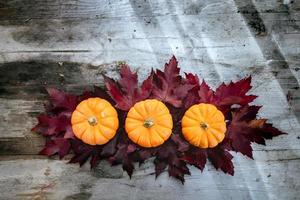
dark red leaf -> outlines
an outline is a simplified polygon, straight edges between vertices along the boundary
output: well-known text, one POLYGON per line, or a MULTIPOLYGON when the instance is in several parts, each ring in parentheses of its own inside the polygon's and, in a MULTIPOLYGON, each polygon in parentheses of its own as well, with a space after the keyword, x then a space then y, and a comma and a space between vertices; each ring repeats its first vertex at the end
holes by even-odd
POLYGON ((280 135, 285 134, 272 126, 272 124, 268 124, 265 119, 256 119, 256 116, 260 107, 258 106, 245 106, 232 112, 232 119, 227 129, 226 138, 226 148, 230 150, 235 150, 233 151, 239 152, 253 159, 252 152, 251 142, 255 142, 261 144, 265 144, 265 139, 272 139, 272 137, 280 135))
POLYGON ((208 158, 214 166, 216 169, 220 169, 225 173, 227 173, 231 175, 234 175, 234 167, 232 161, 231 161, 233 157, 230 153, 219 146, 216 147, 212 149, 207 149, 207 152, 208 158))
POLYGON ((207 158, 207 154, 206 149, 202 149, 194 147, 190 147, 190 150, 181 158, 185 161, 189 164, 190 164, 198 168, 199 168, 202 172, 204 168, 206 163, 207 158))
POLYGON ((173 56, 168 63, 165 64, 164 72, 160 71, 161 70, 156 70, 155 76, 154 87, 152 92, 153 98, 155 98, 165 102, 169 103, 175 107, 180 107, 182 103, 182 101, 186 96, 189 90, 190 90, 195 86, 193 85, 188 83, 188 81, 184 81, 180 75, 179 74, 180 69, 178 67, 178 63, 175 57, 176 56, 173 56))
POLYGON ((50 98, 51 103, 56 109, 59 108, 64 109, 62 110, 73 111, 76 107, 78 102, 77 97, 73 95, 69 95, 65 93, 62 91, 58 90, 54 88, 46 88, 47 91, 49 95, 49 100, 50 98))
POLYGON ((77 140, 72 140, 72 149, 74 153, 74 156, 71 158, 70 163, 77 163, 77 161, 80 165, 81 166, 85 163, 92 154, 94 149, 94 151, 95 151, 97 147, 96 146, 92 146, 84 143, 83 142, 76 139, 77 140))
POLYGON ((45 146, 39 153, 39 154, 44 155, 50 156, 55 154, 58 153, 59 149, 59 147, 53 142, 55 141, 49 140, 51 141, 46 142, 45 146))
POLYGON ((131 71, 127 65, 122 65, 121 68, 120 73, 121 77, 119 81, 117 82, 112 79, 107 77, 103 74, 106 87, 108 92, 112 98, 116 103, 116 107, 122 110, 127 111, 137 102, 145 99, 148 98, 152 90, 152 83, 153 71, 150 75, 142 84, 141 88, 138 87, 138 85, 137 74, 132 72, 131 71))
POLYGON ((75 136, 73 132, 72 127, 69 123, 67 126, 66 124, 64 138, 67 139, 75 139, 75 136))
POLYGON ((39 152, 41 153, 39 154, 50 156, 56 154, 57 152, 60 158, 60 159, 64 157, 69 151, 71 146, 69 141, 67 139, 61 138, 57 138, 52 140, 51 140, 47 142, 43 150, 39 152))
MULTIPOLYGON (((56 135, 62 132, 65 132, 70 124, 70 120, 67 116, 63 115, 55 116, 51 117, 46 115, 42 115, 38 116, 38 124, 31 130, 42 134, 45 136, 49 136, 56 135)), ((70 135, 69 132, 68 135, 70 135)))
POLYGON ((157 178, 161 173, 162 173, 164 172, 168 165, 167 162, 161 161, 160 160, 156 158, 154 161, 155 167, 155 174, 157 178))
POLYGON ((92 169, 96 168, 99 163, 101 158, 100 159, 100 154, 97 150, 96 152, 92 154, 90 161, 90 164, 92 169))
MULTIPOLYGON (((185 73, 186 78, 186 82, 194 86, 194 87, 199 87, 199 80, 198 76, 191 73, 185 73)), ((198 91, 199 88, 197 88, 198 91)))
POLYGON ((199 98, 200 98, 198 103, 213 103, 215 98, 215 96, 213 95, 215 95, 213 90, 208 86, 204 80, 203 80, 200 86, 200 88, 198 92, 199 98))
POLYGON ((117 136, 115 136, 110 142, 104 145, 102 150, 101 152, 101 156, 106 158, 111 156, 116 152, 117 148, 117 136))
POLYGON ((223 83, 217 89, 215 93, 214 101, 217 106, 221 109, 226 111, 226 110, 230 109, 231 106, 235 104, 240 105, 242 106, 247 105, 254 100, 254 99, 258 97, 254 95, 247 95, 247 92, 252 88, 251 83, 251 76, 249 76, 249 77, 236 82, 231 82, 227 85, 223 83))
POLYGON ((181 158, 181 153, 178 149, 178 145, 174 142, 172 140, 168 140, 168 141, 163 144, 165 145, 160 146, 157 150, 154 161, 155 167, 156 173, 155 171, 156 176, 157 176, 163 172, 166 167, 168 167, 168 171, 170 177, 171 176, 178 179, 183 183, 184 183, 184 175, 186 174, 190 174, 189 170, 186 165, 186 164, 181 158))
POLYGON ((171 136, 171 140, 173 140, 173 142, 178 146, 177 150, 178 148, 178 151, 183 152, 188 150, 189 148, 189 144, 178 134, 174 134, 171 136))

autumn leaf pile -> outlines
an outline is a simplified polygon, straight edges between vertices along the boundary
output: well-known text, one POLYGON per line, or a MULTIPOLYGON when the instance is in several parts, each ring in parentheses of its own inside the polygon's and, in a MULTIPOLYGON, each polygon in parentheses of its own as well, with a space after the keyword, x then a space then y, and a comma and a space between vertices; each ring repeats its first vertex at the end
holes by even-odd
POLYGON ((208 86, 204 80, 200 83, 199 78, 195 74, 185 73, 185 77, 181 77, 177 59, 173 56, 169 62, 165 64, 164 71, 158 70, 151 72, 148 78, 139 85, 137 73, 131 71, 127 65, 122 65, 120 69, 120 78, 115 80, 103 75, 106 89, 95 87, 93 91, 86 91, 81 95, 71 95, 53 88, 47 88, 50 102, 46 107, 46 112, 38 117, 38 124, 32 129, 46 137, 46 143, 40 154, 50 156, 58 154, 61 159, 70 152, 73 156, 69 162, 82 165, 89 160, 91 167, 95 168, 101 160, 107 160, 113 165, 120 164, 130 177, 135 167, 134 163, 142 164, 150 157, 154 158, 155 171, 156 177, 166 170, 169 175, 178 179, 183 183, 185 175, 190 173, 187 165, 193 165, 202 171, 208 159, 215 168, 232 175, 234 174, 231 151, 239 152, 253 159, 251 143, 265 144, 265 139, 270 139, 284 133, 275 128, 265 119, 256 119, 260 106, 249 105, 257 96, 247 94, 251 87, 251 77, 227 84, 223 83, 214 91, 208 86), (128 138, 124 128, 125 117, 130 108, 136 103, 149 98, 160 100, 168 106, 173 118, 173 134, 164 144, 155 148, 144 148, 135 144, 128 138), (74 137, 71 126, 71 115, 80 101, 91 97, 98 97, 106 99, 116 107, 119 115, 120 126, 115 137, 108 144, 92 146, 84 143, 74 137), (224 140, 214 148, 202 149, 192 146, 184 140, 181 131, 181 119, 185 111, 191 106, 198 103, 208 103, 213 104, 224 114, 227 125, 227 130, 224 140))

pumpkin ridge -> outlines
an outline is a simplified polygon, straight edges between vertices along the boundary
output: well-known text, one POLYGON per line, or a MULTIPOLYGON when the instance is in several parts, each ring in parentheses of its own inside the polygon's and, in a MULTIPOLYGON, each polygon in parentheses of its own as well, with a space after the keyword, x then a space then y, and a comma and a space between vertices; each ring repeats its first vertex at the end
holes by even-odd
POLYGON ((197 120, 188 116, 183 116, 189 119, 194 121, 199 124, 200 123, 198 119, 197 120))
MULTIPOLYGON (((154 147, 156 145, 153 145, 152 141, 148 136, 147 138, 149 141, 151 147, 154 147)), ((152 135, 151 134, 151 136, 152 136, 152 135)))
POLYGON ((139 120, 143 120, 144 118, 144 116, 140 113, 139 113, 135 107, 132 107, 133 111, 129 112, 128 115, 130 117, 134 117, 131 115, 135 115, 135 113, 142 119, 137 119, 139 120))
MULTIPOLYGON (((136 140, 135 139, 135 138, 132 137, 133 134, 132 135, 132 130, 129 135, 130 140, 132 138, 133 142, 134 140, 137 141, 135 143, 139 144, 139 140, 141 136, 141 134, 139 135, 138 136, 136 140)), ((134 130, 133 129, 133 131, 134 131, 134 130)))
POLYGON ((90 134, 93 139, 92 141, 95 141, 94 143, 96 144, 95 132, 95 126, 91 126, 92 132, 95 134, 90 134))
POLYGON ((104 120, 108 120, 105 118, 106 119, 102 118, 99 123, 104 126, 113 130, 117 130, 118 128, 115 129, 113 126, 115 125, 111 123, 104 120))
MULTIPOLYGON (((143 135, 144 138, 144 135, 143 134, 139 134, 138 138, 136 143, 141 146, 141 145, 140 142, 141 144, 140 140, 143 135)), ((144 142, 144 141, 143 140, 143 142, 144 142)))
POLYGON ((86 119, 84 119, 84 120, 76 122, 73 122, 72 125, 76 125, 81 123, 85 123, 86 121, 86 119))
POLYGON ((127 129, 129 133, 130 132, 135 129, 139 127, 141 125, 137 123, 136 122, 135 126, 133 126, 132 130, 129 130, 128 128, 124 128, 126 129, 127 132, 127 129))
POLYGON ((153 129, 152 129, 160 138, 160 139, 164 141, 164 138, 159 134, 157 130, 153 127, 153 129))
POLYGON ((144 109, 146 113, 146 116, 150 115, 148 114, 151 113, 152 109, 151 111, 151 107, 149 112, 146 106, 146 104, 152 103, 149 101, 151 100, 146 100, 145 103, 142 104, 142 106, 144 109))
POLYGON ((79 110, 76 109, 75 111, 81 114, 87 118, 87 115, 83 113, 79 110))
POLYGON ((190 141, 194 142, 195 147, 196 146, 199 146, 200 142, 201 142, 202 138, 205 133, 202 132, 202 133, 195 134, 194 136, 190 141))
MULTIPOLYGON (((105 110, 111 110, 109 109, 111 108, 107 107, 103 109, 102 109, 99 114, 100 117, 102 118, 107 118, 112 117, 113 118, 117 117, 117 113, 114 113, 114 115, 109 115, 105 114, 108 115, 103 117, 102 114, 104 112, 106 111, 105 110)), ((107 113, 109 111, 106 112, 107 113)))
POLYGON ((137 113, 141 116, 142 116, 142 117, 144 121, 145 117, 141 112, 140 114, 140 110, 136 108, 133 107, 137 113))
POLYGON ((85 131, 83 131, 83 134, 82 132, 81 137, 79 139, 85 138, 83 136, 85 135, 88 129, 87 127, 85 131))
POLYGON ((217 108, 216 110, 214 109, 213 108, 214 112, 210 113, 209 111, 209 116, 210 118, 214 118, 218 113, 219 115, 217 108))
POLYGON ((202 120, 203 118, 204 117, 200 114, 196 114, 190 110, 188 110, 185 115, 187 117, 194 120, 199 121, 200 116, 202 120))
POLYGON ((101 123, 99 123, 98 126, 102 126, 113 131, 114 131, 114 129, 101 123))
POLYGON ((208 134, 213 136, 216 141, 220 141, 219 140, 216 136, 215 133, 212 132, 211 129, 209 129, 208 134))
POLYGON ((110 140, 108 139, 101 133, 99 129, 95 127, 96 134, 94 134, 95 138, 96 144, 101 145, 106 143, 110 140), (99 142, 98 139, 101 141, 103 142, 99 142))
MULTIPOLYGON (((91 108, 90 107, 88 103, 88 99, 87 99, 83 101, 85 103, 82 105, 87 105, 85 106, 87 110, 88 108, 88 110, 92 115, 96 115, 95 114, 91 108)), ((90 116, 84 115, 88 117, 90 116)), ((82 103, 81 101, 80 104, 82 103)), ((78 105, 79 105, 79 104, 78 103, 78 105)), ((76 109, 77 109, 77 108, 76 107, 76 109)), ((80 112, 81 112, 81 111, 80 110, 80 112)))
POLYGON ((156 111, 157 107, 159 106, 159 102, 153 101, 156 103, 155 106, 154 105, 152 111, 156 111))
POLYGON ((200 144, 202 140, 203 141, 204 138, 205 144, 204 148, 208 148, 208 141, 207 132, 206 134, 203 134, 202 138, 201 136, 200 144))
MULTIPOLYGON (((156 129, 158 133, 159 133, 162 138, 164 138, 165 141, 168 137, 163 136, 166 134, 164 133, 159 129, 156 129)), ((164 127, 162 125, 163 128, 168 129, 170 128, 164 127)), ((158 123, 156 127, 159 126, 162 126, 160 125, 158 123)), ((168 135, 171 135, 173 133, 169 134, 168 132, 168 135)))
MULTIPOLYGON (((94 127, 98 129, 99 132, 104 138, 109 141, 111 138, 107 138, 105 134, 104 135, 102 130, 100 130, 100 126, 106 127, 100 124, 97 127, 94 127)), ((106 128, 107 128, 107 127, 106 128)), ((109 129, 109 128, 108 128, 109 129)), ((112 129, 111 129, 112 130, 112 129)))
MULTIPOLYGON (((81 132, 80 136, 78 136, 78 138, 80 138, 81 140, 82 136, 87 129, 87 126, 84 126, 84 130, 81 132)), ((81 122, 81 123, 86 123, 86 122, 81 122)), ((78 123, 77 125, 80 124, 78 123)), ((76 135, 76 134, 74 133, 76 135)), ((74 132, 74 131, 73 132, 74 132)), ((77 136, 76 137, 77 137, 77 136)))
MULTIPOLYGON (((219 137, 217 136, 218 134, 214 132, 212 130, 217 131, 218 132, 219 131, 213 128, 210 129, 211 134, 213 134, 214 136, 217 139, 218 142, 220 140, 219 137)), ((222 138, 222 141, 224 139, 225 135, 222 135, 222 137, 220 137, 220 138, 222 138)), ((219 134, 220 135, 220 134, 219 134)))
POLYGON ((153 101, 149 99, 145 100, 145 102, 146 103, 142 104, 148 116, 150 112, 151 113, 153 111, 153 107, 152 109, 151 105, 148 104, 153 104, 153 101))
POLYGON ((159 118, 166 115, 169 115, 171 113, 162 113, 160 114, 155 115, 154 113, 153 117, 155 118, 159 118))
POLYGON ((133 120, 138 122, 135 123, 141 123, 142 120, 140 119, 138 119, 134 116, 127 116, 127 119, 133 120))
POLYGON ((156 123, 157 126, 160 126, 164 128, 170 129, 170 127, 168 127, 164 124, 160 124, 162 123, 158 121, 156 123))

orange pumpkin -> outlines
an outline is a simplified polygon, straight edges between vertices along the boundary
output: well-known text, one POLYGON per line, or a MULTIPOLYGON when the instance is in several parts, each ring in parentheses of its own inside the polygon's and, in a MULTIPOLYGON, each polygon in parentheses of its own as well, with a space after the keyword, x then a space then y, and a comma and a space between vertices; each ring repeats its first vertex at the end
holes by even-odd
POLYGON ((101 145, 106 143, 113 138, 119 125, 118 115, 117 112, 108 101, 100 98, 90 98, 79 103, 72 115, 71 119, 72 129, 76 137, 80 139, 85 143, 92 145, 101 145))
POLYGON ((125 129, 127 133, 129 138, 135 143, 143 147, 156 147, 164 143, 170 136, 172 132, 173 123, 172 118, 168 109, 162 102, 154 99, 148 99, 150 100, 141 101, 137 103, 129 110, 125 123, 125 129))
POLYGON ((214 105, 201 103, 196 105, 191 106, 185 113, 182 119, 182 132, 186 140, 191 144, 197 147, 202 148, 211 148, 216 146, 224 139, 226 130, 226 125, 224 116, 222 112, 217 109, 214 105))

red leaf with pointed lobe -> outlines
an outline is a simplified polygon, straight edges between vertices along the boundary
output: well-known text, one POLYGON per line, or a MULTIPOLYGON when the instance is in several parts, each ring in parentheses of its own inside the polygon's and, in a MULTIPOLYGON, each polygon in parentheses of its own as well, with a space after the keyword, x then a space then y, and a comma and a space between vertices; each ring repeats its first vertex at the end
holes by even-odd
POLYGON ((202 149, 195 147, 190 147, 189 151, 181 158, 189 164, 194 166, 198 168, 199 168, 202 172, 204 168, 207 160, 207 154, 206 149, 202 149))
POLYGON ((223 83, 214 91, 208 86, 204 80, 199 85, 198 77, 191 74, 187 74, 186 77, 189 82, 197 85, 197 87, 193 87, 198 89, 198 93, 197 95, 189 93, 187 97, 187 108, 190 104, 194 103, 208 103, 216 105, 220 110, 224 112, 225 116, 228 111, 230 111, 231 106, 236 104, 242 106, 247 105, 254 100, 258 96, 252 95, 247 95, 247 92, 252 88, 251 83, 251 76, 247 78, 240 80, 236 82, 231 82, 228 84, 223 83))
POLYGON ((232 161, 231 161, 233 157, 228 151, 224 149, 219 146, 216 147, 212 149, 207 149, 207 151, 208 159, 209 159, 216 169, 220 169, 225 173, 227 173, 231 175, 234 175, 234 167, 232 161))
POLYGON ((59 134, 59 133, 67 131, 68 127, 70 124, 70 120, 67 116, 63 115, 55 116, 42 115, 38 116, 38 124, 31 130, 42 134, 45 136, 50 136, 59 134))
POLYGON ((265 144, 265 139, 271 139, 275 136, 282 135, 280 134, 285 134, 272 126, 272 124, 266 123, 266 119, 256 119, 256 116, 261 106, 245 106, 232 112, 232 118, 231 122, 228 126, 226 136, 226 148, 239 152, 253 159, 252 153, 252 149, 251 144, 253 142, 261 144, 265 144))
POLYGON ((72 111, 76 108, 78 101, 76 96, 67 94, 64 92, 54 88, 46 88, 51 104, 57 109, 62 109, 68 111, 72 111))
MULTIPOLYGON (((169 176, 171 176, 178 179, 183 183, 184 183, 184 175, 190 175, 189 169, 187 167, 187 163, 182 160, 181 157, 181 153, 178 149, 178 147, 182 145, 181 142, 175 142, 171 140, 168 140, 168 141, 164 143, 165 144, 157 148, 157 152, 155 154, 155 158, 154 162, 155 166, 155 171, 156 177, 160 175, 167 167, 168 169, 169 176)), ((178 139, 176 137, 175 141, 178 139)))
POLYGON ((178 64, 177 60, 174 55, 167 64, 165 64, 164 72, 157 70, 154 76, 154 87, 152 93, 152 97, 168 103, 174 106, 175 107, 179 107, 182 105, 182 101, 186 96, 189 90, 191 90, 194 86, 186 81, 184 81, 182 77, 179 74, 180 69, 178 68, 178 64))
POLYGON ((49 156, 53 155, 57 153, 59 155, 60 159, 67 155, 69 151, 71 146, 69 141, 67 139, 61 138, 55 138, 55 139, 47 141, 45 146, 40 152, 41 155, 45 155, 49 156))
POLYGON ((237 104, 242 106, 247 105, 254 100, 254 99, 258 97, 254 95, 247 95, 248 91, 252 88, 251 83, 251 76, 249 76, 249 77, 236 82, 231 82, 227 85, 223 83, 217 89, 214 96, 215 101, 214 101, 218 106, 220 109, 229 110, 232 105, 237 104))
POLYGON ((137 102, 145 99, 148 98, 152 90, 153 85, 152 84, 153 72, 151 72, 150 76, 143 82, 140 88, 138 87, 138 83, 137 74, 132 72, 128 66, 126 65, 122 65, 120 71, 121 78, 117 82, 110 78, 104 75, 104 80, 107 90, 111 97, 115 102, 116 103, 116 107, 122 110, 127 111, 137 102))

